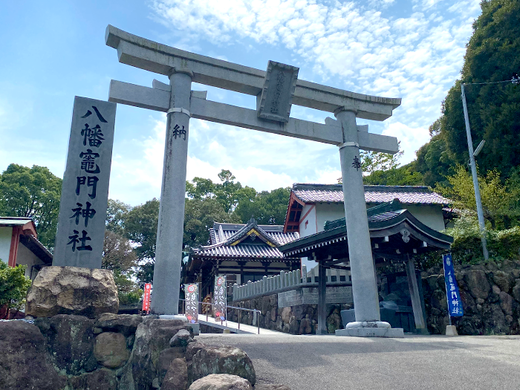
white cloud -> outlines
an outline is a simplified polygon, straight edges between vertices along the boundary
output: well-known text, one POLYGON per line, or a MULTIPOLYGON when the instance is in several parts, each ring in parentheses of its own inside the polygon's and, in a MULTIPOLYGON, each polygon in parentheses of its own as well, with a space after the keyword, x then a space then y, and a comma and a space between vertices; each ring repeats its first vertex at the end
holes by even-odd
MULTIPOLYGON (((217 2, 209 0, 153 0, 151 6, 157 20, 170 29, 184 50, 192 50, 213 43, 212 49, 204 54, 236 61, 235 55, 225 49, 229 47, 257 54, 261 45, 284 51, 300 69, 301 78, 357 92, 381 96, 402 97, 402 106, 394 111, 394 117, 383 124, 372 126, 398 138, 405 153, 401 160, 402 164, 412 161, 417 150, 429 140, 428 127, 440 114, 440 103, 459 74, 467 41, 472 33, 472 21, 479 13, 479 0, 461 0, 453 7, 448 0, 420 0, 397 2, 393 0, 345 1, 311 0, 225 0, 217 2)), ((187 179, 197 176, 218 180, 217 174, 223 169, 230 169, 242 184, 261 190, 269 190, 301 181, 334 183, 341 175, 337 150, 331 146, 196 120, 190 122, 190 137, 187 179)), ((118 158, 114 159, 113 171, 121 184, 117 186, 120 196, 147 199, 159 195, 161 181, 165 122, 157 120, 148 138, 133 141, 144 145, 143 154, 130 164, 118 165, 118 158)), ((234 105, 250 106, 252 101, 209 87, 211 100, 227 101, 234 105)), ((306 120, 323 121, 324 113, 293 106, 292 115, 306 120)))
POLYGON ((400 141, 400 149, 404 152, 399 161, 403 165, 415 160, 417 150, 429 140, 429 132, 427 128, 412 128, 400 122, 395 122, 390 124, 383 132, 383 135, 394 136, 400 141))

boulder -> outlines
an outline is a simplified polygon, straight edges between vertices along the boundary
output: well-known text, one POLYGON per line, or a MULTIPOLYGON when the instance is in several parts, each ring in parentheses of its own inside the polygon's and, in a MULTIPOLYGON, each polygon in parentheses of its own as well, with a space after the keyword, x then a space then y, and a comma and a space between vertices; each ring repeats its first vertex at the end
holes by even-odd
POLYGON ((514 298, 518 301, 520 301, 520 279, 516 279, 515 283, 516 281, 514 288, 513 286, 512 294, 514 298))
POLYGON ((162 351, 169 348, 169 340, 181 329, 186 329, 191 331, 191 327, 184 320, 170 320, 155 318, 152 316, 144 318, 142 322, 137 327, 133 349, 130 356, 128 364, 124 367, 120 384, 120 389, 131 389, 148 390, 152 388, 152 382, 157 376, 157 369, 159 357, 162 351))
POLYGON ((45 340, 38 327, 23 321, 10 321, 8 322, 0 322, 0 364, 0 389, 18 390, 27 389, 52 390, 60 390, 65 388, 67 384, 66 377, 58 375, 47 356, 45 348, 45 340))
POLYGON ((189 342, 193 341, 193 338, 189 331, 185 329, 181 329, 170 339, 169 343, 170 347, 185 347, 187 346, 189 342))
POLYGON ((189 344, 186 349, 185 356, 187 362, 191 362, 194 356, 201 350, 207 348, 207 346, 200 342, 196 341, 194 342, 189 344))
POLYGON ((79 376, 73 377, 69 379, 69 390, 118 390, 117 380, 115 372, 107 369, 101 369, 90 373, 83 374, 79 376))
POLYGON ((513 312, 513 297, 502 290, 499 294, 500 302, 500 306, 506 315, 508 315, 512 316, 513 312))
POLYGON ((242 350, 237 348, 225 346, 218 347, 206 346, 195 353, 191 359, 191 377, 194 381, 211 374, 225 374, 236 375, 246 379, 253 385, 256 383, 256 374, 252 362, 246 353, 242 350))
POLYGON ((35 324, 40 328, 41 332, 45 337, 49 351, 54 363, 59 370, 63 370, 69 375, 78 375, 86 371, 94 371, 97 367, 97 362, 93 354, 94 342, 93 325, 95 321, 83 316, 62 314, 49 318, 39 318, 35 320, 35 324))
POLYGON ((493 274, 493 280, 496 285, 503 291, 507 293, 509 293, 511 288, 512 278, 510 273, 507 273, 503 271, 495 271, 493 274))
POLYGON ((104 332, 95 337, 94 354, 98 363, 108 368, 117 368, 123 366, 129 358, 130 353, 126 345, 126 340, 123 334, 112 332, 104 332))
POLYGON ((158 361, 156 366, 158 375, 159 383, 163 383, 162 382, 173 360, 180 358, 180 359, 184 359, 185 355, 185 349, 181 347, 171 347, 173 348, 168 348, 164 350, 160 353, 158 361))
POLYGON ((464 279, 466 283, 471 294, 476 298, 487 299, 489 295, 491 288, 484 271, 476 269, 467 271, 464 275, 464 279))
POLYGON ((253 388, 249 382, 245 379, 235 375, 221 374, 213 374, 197 380, 189 388, 189 390, 253 390, 253 388))
POLYGON ((304 319, 301 320, 300 325, 299 334, 308 334, 312 333, 311 320, 310 322, 309 315, 307 314, 304 319))
POLYGON ((281 315, 282 321, 286 324, 288 324, 292 315, 292 312, 291 307, 284 307, 282 310, 281 315))
POLYGON ((97 320, 94 326, 95 328, 99 328, 101 331, 108 332, 115 332, 122 333, 126 337, 128 337, 135 334, 138 325, 142 322, 143 318, 142 316, 136 315, 125 314, 103 313, 97 320))
POLYGON ((185 359, 175 358, 171 363, 162 382, 161 390, 186 390, 188 387, 188 378, 187 365, 185 359))
POLYGON ((484 334, 504 334, 508 332, 508 327, 506 323, 505 315, 499 305, 493 304, 485 304, 483 307, 483 313, 482 317, 484 325, 484 334))
POLYGON ((27 295, 26 314, 35 317, 51 317, 58 314, 73 314, 82 315, 93 318, 107 312, 117 313, 119 305, 117 289, 113 277, 112 271, 101 269, 93 269, 74 267, 49 266, 42 269, 36 277, 27 295))

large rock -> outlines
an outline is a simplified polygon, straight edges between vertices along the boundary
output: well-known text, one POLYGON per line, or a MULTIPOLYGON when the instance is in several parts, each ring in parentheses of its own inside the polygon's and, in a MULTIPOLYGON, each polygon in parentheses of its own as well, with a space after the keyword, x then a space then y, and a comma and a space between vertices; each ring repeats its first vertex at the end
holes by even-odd
POLYGON ((69 388, 72 390, 118 390, 117 379, 115 372, 107 369, 101 369, 90 373, 83 374, 79 376, 70 378, 69 383, 69 388))
POLYGON ((52 390, 59 390, 64 389, 67 384, 67 379, 57 373, 47 356, 45 348, 45 340, 37 326, 21 321, 11 321, 9 322, 0 322, 0 389, 18 390, 27 389, 52 390))
POLYGON ((83 316, 71 315, 58 315, 51 318, 39 318, 34 322, 40 329, 42 333, 46 338, 46 343, 54 364, 69 375, 78 375, 85 371, 94 371, 97 367, 97 362, 93 354, 94 342, 94 336, 92 328, 95 321, 83 316))
POLYGON ((486 272, 476 269, 478 270, 470 270, 465 273, 464 278, 470 292, 473 296, 475 298, 487 299, 489 295, 491 288, 486 276, 486 272))
POLYGON ((243 350, 237 348, 224 346, 219 347, 207 346, 195 352, 191 359, 191 377, 194 381, 211 374, 225 374, 236 375, 246 379, 253 385, 256 383, 256 374, 251 360, 243 350))
POLYGON ((27 296, 26 314, 36 317, 51 317, 58 314, 73 314, 82 315, 93 318, 103 313, 117 313, 119 305, 118 295, 112 272, 108 270, 73 267, 64 267, 53 266, 43 268, 37 275, 27 296))
POLYGON ((142 321, 144 317, 137 315, 123 314, 103 313, 97 320, 94 326, 100 331, 107 332, 115 332, 122 333, 126 337, 128 337, 135 334, 137 327, 142 321))
POLYGON ((132 389, 147 390, 151 389, 153 380, 157 378, 159 362, 159 358, 162 351, 169 348, 169 341, 179 330, 184 329, 191 331, 191 327, 185 321, 179 320, 166 320, 155 318, 150 316, 143 319, 142 323, 138 325, 135 336, 134 346, 128 363, 123 370, 120 385, 120 389, 132 389))
POLYGON ((503 271, 495 271, 493 274, 493 280, 498 287, 503 291, 507 293, 509 293, 511 288, 512 281, 512 275, 503 271))
POLYGON ((197 380, 189 388, 189 390, 253 390, 253 388, 249 382, 245 379, 235 375, 221 374, 213 374, 197 380))
POLYGON ((100 364, 108 368, 117 368, 123 366, 129 358, 130 353, 126 345, 126 340, 123 334, 112 332, 105 332, 98 335, 95 340, 94 350, 94 354, 99 364, 100 364))
POLYGON ((188 387, 188 378, 187 365, 185 359, 177 358, 172 361, 164 378, 161 385, 160 390, 186 390, 188 387))

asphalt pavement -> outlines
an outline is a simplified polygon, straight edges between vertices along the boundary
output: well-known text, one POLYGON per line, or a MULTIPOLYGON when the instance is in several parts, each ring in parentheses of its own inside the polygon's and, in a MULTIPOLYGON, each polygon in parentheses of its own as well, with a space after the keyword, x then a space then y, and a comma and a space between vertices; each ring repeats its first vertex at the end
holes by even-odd
POLYGON ((296 336, 284 334, 256 335, 232 334, 202 334, 196 338, 206 344, 235 346, 244 350, 253 361, 258 383, 275 383, 287 385, 293 390, 380 389, 400 390, 425 389, 481 389, 520 390, 520 336, 461 336, 457 337, 435 336, 407 336, 401 339, 368 338, 325 336, 296 336))

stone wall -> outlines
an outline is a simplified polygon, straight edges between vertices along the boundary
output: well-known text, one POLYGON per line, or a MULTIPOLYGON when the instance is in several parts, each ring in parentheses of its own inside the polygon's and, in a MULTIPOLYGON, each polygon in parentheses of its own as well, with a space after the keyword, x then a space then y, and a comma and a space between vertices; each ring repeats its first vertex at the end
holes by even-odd
MULTIPOLYGON (((463 302, 464 316, 459 318, 452 318, 452 322, 457 328, 460 335, 520 334, 520 261, 506 261, 499 263, 491 261, 482 265, 455 266, 457 280, 463 302)), ((232 305, 261 311, 259 317, 260 327, 292 334, 315 334, 317 327, 317 304, 307 304, 278 308, 278 294, 270 295, 231 303, 232 305)), ((421 273, 422 278, 428 329, 431 334, 443 334, 448 323, 447 306, 443 270, 441 265, 421 273)), ((340 310, 351 308, 350 304, 327 304, 327 329, 329 334, 345 326, 341 321, 340 310)), ((240 322, 253 326, 253 313, 241 311, 240 322)), ((229 320, 238 322, 238 311, 229 309, 229 320)))
MULTIPOLYGON (((205 345, 194 340, 191 327, 181 320, 165 320, 150 316, 104 314, 94 319, 76 315, 58 315, 48 318, 38 318, 32 323, 20 320, 0 322, 0 390, 22 390, 29 389, 52 390, 184 390, 194 388, 208 388, 195 386, 195 382, 212 374, 228 374, 247 379, 248 389, 256 388, 256 375, 252 362, 245 352, 237 348, 205 345)), ((266 387, 262 384, 257 388, 289 390, 286 386, 276 385, 266 387)), ((212 376, 205 381, 218 383, 218 377, 212 376)))
MULTIPOLYGON (((465 335, 520 334, 520 261, 511 261, 507 260, 499 263, 491 261, 485 264, 477 265, 455 266, 456 276, 463 304, 464 316, 452 318, 452 322, 457 328, 458 334, 465 335)), ((446 294, 442 267, 437 267, 422 273, 428 330, 433 334, 443 334, 448 323, 446 294)))
MULTIPOLYGON (((317 324, 318 321, 316 304, 307 304, 285 307, 282 308, 278 307, 278 293, 241 301, 234 301, 231 305, 251 309, 256 309, 262 311, 259 315, 260 327, 272 330, 293 334, 316 334, 317 324)), ((336 329, 342 328, 340 310, 352 308, 350 304, 327 304, 327 327, 328 333, 334 333, 336 329)), ((257 325, 253 321, 253 312, 240 311, 240 322, 249 325, 257 325)), ((239 310, 228 309, 228 315, 230 321, 238 322, 239 310)))

